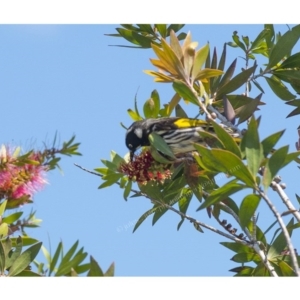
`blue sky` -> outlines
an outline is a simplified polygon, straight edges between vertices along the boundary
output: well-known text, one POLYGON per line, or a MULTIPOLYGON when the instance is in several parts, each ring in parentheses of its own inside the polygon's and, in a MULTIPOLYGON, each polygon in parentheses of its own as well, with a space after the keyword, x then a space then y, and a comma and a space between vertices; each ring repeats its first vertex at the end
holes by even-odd
MULTIPOLYGON (((101 159, 109 159, 111 149, 123 156, 128 152, 125 146, 125 131, 120 125, 120 121, 128 127, 132 122, 127 113, 127 108, 133 108, 134 97, 138 89, 137 97, 140 108, 153 89, 158 89, 162 103, 167 103, 174 94, 171 85, 154 83, 153 78, 142 72, 147 69, 153 69, 148 59, 156 57, 151 50, 138 50, 108 46, 127 42, 103 34, 114 33, 117 25, 105 25, 0 25, 0 32, 0 93, 2 117, 1 143, 20 145, 26 150, 43 148, 43 143, 50 145, 57 131, 61 143, 75 134, 80 146, 81 157, 63 157, 61 164, 63 175, 57 170, 48 173, 49 185, 34 197, 34 204, 25 208, 36 210, 36 217, 43 220, 40 229, 27 230, 29 234, 42 241, 47 248, 51 245, 52 252, 61 239, 67 249, 78 239, 85 250, 95 258, 104 271, 115 261, 116 276, 232 276, 227 270, 239 266, 229 260, 234 254, 219 244, 224 238, 207 231, 202 235, 186 221, 178 232, 176 228, 180 218, 172 212, 168 212, 152 228, 150 216, 134 234, 133 227, 138 218, 152 206, 146 198, 132 198, 125 202, 122 195, 123 191, 117 186, 99 190, 100 178, 87 173, 75 167, 74 162, 90 170, 102 166, 101 159)), ((300 117, 284 118, 292 109, 275 96, 261 80, 266 93, 261 100, 268 104, 262 108, 261 139, 284 128, 288 128, 278 146, 290 144, 290 151, 294 151, 300 117)), ((200 47, 209 41, 211 48, 216 47, 220 57, 224 42, 231 41, 232 32, 237 30, 239 35, 248 35, 252 41, 262 29, 262 25, 187 25, 183 31, 191 31, 193 40, 198 41, 200 47)), ((288 186, 287 192, 293 201, 298 185, 297 177, 299 169, 294 165, 285 168, 280 174, 288 186)), ((218 228, 216 221, 208 218, 205 211, 197 212, 198 203, 195 199, 187 214, 218 228)), ((262 202, 259 210, 261 226, 265 230, 274 218, 262 202)), ((242 51, 228 47, 227 68, 236 56, 242 56, 242 51)), ((191 105, 183 106, 193 116, 197 114, 196 108, 191 105)), ((283 211, 279 198, 270 191, 274 203, 283 211)), ((286 25, 279 25, 274 28, 284 33, 287 29, 286 25)), ((299 239, 295 233, 294 246, 300 250, 299 239)), ((238 58, 239 70, 244 60, 238 58)), ((294 51, 300 51, 299 42, 294 51)), ((252 96, 257 96, 259 92, 254 90, 252 96)), ((42 262, 43 256, 39 255, 38 259, 42 262)))

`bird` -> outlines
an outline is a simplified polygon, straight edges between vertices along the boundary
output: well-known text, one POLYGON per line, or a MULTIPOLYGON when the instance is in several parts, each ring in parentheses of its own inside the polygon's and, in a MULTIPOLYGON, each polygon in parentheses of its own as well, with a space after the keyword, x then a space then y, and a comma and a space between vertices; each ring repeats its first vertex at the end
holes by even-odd
POLYGON ((133 159, 135 151, 144 146, 150 146, 149 135, 154 132, 164 139, 166 143, 170 148, 175 156, 179 154, 194 151, 195 149, 193 145, 195 143, 202 143, 203 145, 204 140, 198 132, 205 131, 205 132, 214 133, 213 126, 209 123, 201 119, 197 119, 174 117, 163 117, 156 119, 152 118, 136 121, 127 129, 125 141, 126 145, 130 152, 130 158, 133 159))

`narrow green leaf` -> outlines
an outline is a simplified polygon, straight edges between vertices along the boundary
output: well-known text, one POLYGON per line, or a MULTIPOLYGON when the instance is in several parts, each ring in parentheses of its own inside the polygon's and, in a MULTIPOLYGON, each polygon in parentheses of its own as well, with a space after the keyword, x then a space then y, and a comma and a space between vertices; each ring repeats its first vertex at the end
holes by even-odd
POLYGON ((243 141, 245 148, 246 157, 248 165, 248 168, 254 177, 256 176, 261 164, 263 157, 263 152, 261 144, 259 138, 258 130, 256 120, 252 117, 248 125, 248 129, 243 138, 243 141))
POLYGON ((243 71, 230 80, 230 81, 222 86, 217 92, 216 99, 218 99, 222 98, 222 96, 230 93, 236 90, 244 84, 245 84, 251 75, 255 70, 256 69, 256 65, 252 66, 254 67, 250 67, 250 68, 243 71))
POLYGON ((270 54, 269 61, 268 66, 267 64, 267 69, 269 69, 275 66, 281 60, 287 55, 289 54, 294 46, 297 42, 300 36, 300 25, 298 25, 294 27, 293 26, 292 30, 287 31, 278 41, 275 45, 270 54))
POLYGON ((0 205, 0 215, 1 217, 4 213, 6 208, 7 200, 3 201, 0 205))
POLYGON ((268 157, 267 156, 273 149, 276 144, 283 134, 284 134, 285 130, 284 130, 277 132, 273 134, 272 134, 263 140, 261 143, 263 149, 263 153, 264 157, 268 157))
POLYGON ((194 81, 196 76, 201 69, 201 68, 205 62, 208 56, 209 50, 209 44, 207 44, 201 48, 197 51, 195 56, 194 63, 192 71, 192 82, 194 81))
POLYGON ((40 249, 42 245, 42 241, 38 243, 31 246, 27 249, 19 256, 16 259, 13 263, 9 270, 8 275, 9 276, 14 276, 18 274, 22 271, 34 260, 40 249))
POLYGON ((58 246, 56 250, 52 259, 51 260, 49 268, 49 275, 47 276, 50 276, 54 270, 57 263, 58 259, 62 253, 62 250, 63 246, 62 242, 59 242, 58 246))
POLYGON ((87 257, 87 253, 80 253, 79 251, 73 259, 67 262, 63 263, 61 263, 55 275, 56 277, 59 276, 66 275, 70 273, 72 269, 73 267, 73 269, 77 266, 87 257))
MULTIPOLYGON (((276 257, 280 256, 283 250, 287 247, 287 243, 284 235, 282 231, 281 232, 274 241, 271 245, 270 247, 267 255, 269 260, 276 259, 276 257)), ((293 217, 289 222, 286 227, 291 237, 292 230, 288 228, 294 224, 293 219, 293 217)))
POLYGON ((246 186, 241 184, 237 183, 235 179, 234 179, 221 187, 211 192, 207 199, 204 202, 199 208, 199 209, 203 209, 216 203, 220 201, 224 201, 227 197, 233 194, 246 188, 246 186))
POLYGON ((16 221, 22 216, 23 212, 18 212, 14 213, 8 216, 3 218, 2 221, 3 222, 8 223, 6 224, 11 224, 16 221))
POLYGON ((104 276, 109 277, 115 276, 114 275, 114 269, 115 271, 114 263, 112 263, 104 274, 104 276))
POLYGON ((219 86, 220 88, 229 82, 232 77, 236 67, 237 59, 235 59, 229 67, 225 73, 222 77, 220 81, 219 86))
POLYGON ((188 118, 188 116, 181 106, 178 104, 177 104, 175 108, 175 113, 176 117, 187 118, 188 118))
POLYGON ((79 240, 77 240, 72 246, 63 258, 62 257, 61 265, 65 263, 69 262, 69 261, 74 254, 78 246, 79 242, 79 240))
POLYGON ((132 185, 132 181, 128 180, 130 181, 126 181, 128 182, 126 183, 123 195, 124 198, 127 202, 127 199, 131 191, 132 185))
POLYGON ((275 151, 272 155, 267 161, 266 168, 265 166, 263 177, 263 183, 265 191, 266 191, 275 176, 276 176, 278 172, 282 167, 284 163, 288 150, 289 146, 284 146, 279 149, 275 151))
POLYGON ((104 276, 103 272, 96 260, 91 256, 90 257, 90 269, 87 275, 88 277, 103 276, 104 276))
POLYGON ((264 38, 268 35, 270 35, 270 30, 266 28, 262 30, 254 40, 252 43, 250 48, 252 51, 261 45, 261 44, 264 40, 264 38))
POLYGON ((2 276, 4 273, 5 267, 6 265, 5 258, 6 254, 5 256, 5 250, 1 240, 0 241, 0 275, 2 276))
POLYGON ((213 127, 216 134, 223 144, 226 150, 227 150, 233 153, 239 157, 241 158, 241 153, 240 149, 235 141, 229 133, 223 128, 215 122, 212 122, 213 127))
POLYGON ((281 69, 294 68, 299 68, 300 66, 300 52, 298 52, 293 55, 289 56, 280 66, 281 69))
POLYGON ((235 255, 230 259, 235 262, 242 263, 253 261, 258 262, 260 261, 260 257, 255 253, 239 253, 235 255))
POLYGON ((162 37, 165 38, 167 35, 167 25, 165 24, 156 24, 153 26, 155 26, 162 37))
POLYGON ((284 276, 295 276, 295 272, 294 272, 293 268, 284 261, 279 261, 278 264, 279 268, 281 269, 283 277, 284 276))
POLYGON ((143 223, 145 219, 156 211, 156 210, 161 208, 161 206, 154 206, 153 208, 145 212, 139 219, 136 223, 133 229, 133 232, 135 232, 139 226, 143 223))
POLYGON ((240 206, 239 215, 240 223, 242 228, 248 227, 247 226, 255 212, 259 204, 260 200, 260 196, 255 194, 249 194, 251 195, 247 195, 243 200, 240 206))
POLYGON ((161 206, 160 209, 155 210, 152 221, 152 225, 156 225, 155 224, 168 210, 168 208, 161 206))
POLYGON ((204 232, 201 227, 200 225, 195 222, 193 224, 195 229, 201 233, 205 233, 204 232))
POLYGON ((8 225, 7 223, 3 223, 1 224, 0 225, 0 239, 6 237, 8 234, 8 229, 9 231, 8 225))
POLYGON ((193 92, 184 82, 177 80, 175 80, 172 85, 174 90, 176 91, 179 96, 185 100, 190 102, 196 105, 199 105, 199 101, 197 97, 193 92))
POLYGON ((175 157, 172 151, 169 146, 168 146, 164 140, 164 139, 154 132, 152 132, 148 137, 150 144, 156 149, 166 155, 170 157, 171 158, 175 159, 175 157))
POLYGON ((230 175, 234 176, 238 179, 245 183, 247 186, 251 187, 255 187, 256 185, 256 181, 254 176, 250 173, 249 169, 245 166, 240 158, 234 154, 226 150, 220 149, 212 149, 211 152, 214 158, 219 162, 222 167, 226 169, 226 172, 230 175))
POLYGON ((167 36, 170 35, 170 31, 173 30, 175 32, 179 31, 179 30, 185 26, 185 24, 172 24, 168 26, 167 31, 167 36))
POLYGON ((280 99, 285 100, 291 100, 296 98, 296 96, 292 94, 282 82, 281 80, 274 76, 273 76, 269 78, 268 77, 264 77, 272 90, 280 99))
POLYGON ((229 249, 237 253, 253 253, 253 250, 245 245, 239 243, 229 242, 220 242, 220 244, 229 249))
POLYGON ((236 31, 235 30, 232 37, 234 41, 236 44, 237 45, 243 50, 246 52, 246 49, 244 44, 240 41, 239 36, 238 36, 236 31))

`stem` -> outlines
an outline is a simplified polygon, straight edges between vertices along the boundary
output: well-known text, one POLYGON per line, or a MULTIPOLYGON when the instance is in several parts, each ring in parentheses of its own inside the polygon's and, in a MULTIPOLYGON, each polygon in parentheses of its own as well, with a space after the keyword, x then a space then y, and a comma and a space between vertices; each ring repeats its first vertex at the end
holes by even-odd
POLYGON ((279 184, 274 181, 271 182, 271 187, 272 187, 274 191, 276 191, 282 200, 283 202, 291 213, 292 213, 299 223, 300 223, 300 214, 298 210, 294 207, 292 203, 289 199, 288 197, 279 184))
POLYGON ((283 220, 275 207, 266 194, 260 190, 258 190, 258 192, 260 195, 265 201, 273 213, 279 224, 285 237, 287 244, 287 246, 289 250, 289 254, 291 258, 295 274, 298 276, 300 276, 300 272, 297 259, 294 248, 291 241, 289 233, 283 221, 283 220))

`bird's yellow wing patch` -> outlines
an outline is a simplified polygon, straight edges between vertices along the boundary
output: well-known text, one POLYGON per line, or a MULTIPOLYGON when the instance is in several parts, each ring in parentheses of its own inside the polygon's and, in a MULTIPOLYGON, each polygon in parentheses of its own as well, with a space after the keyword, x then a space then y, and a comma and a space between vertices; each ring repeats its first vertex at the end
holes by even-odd
POLYGON ((192 127, 207 126, 208 124, 207 122, 203 120, 193 119, 183 118, 181 118, 177 120, 173 123, 179 128, 188 128, 192 127))

